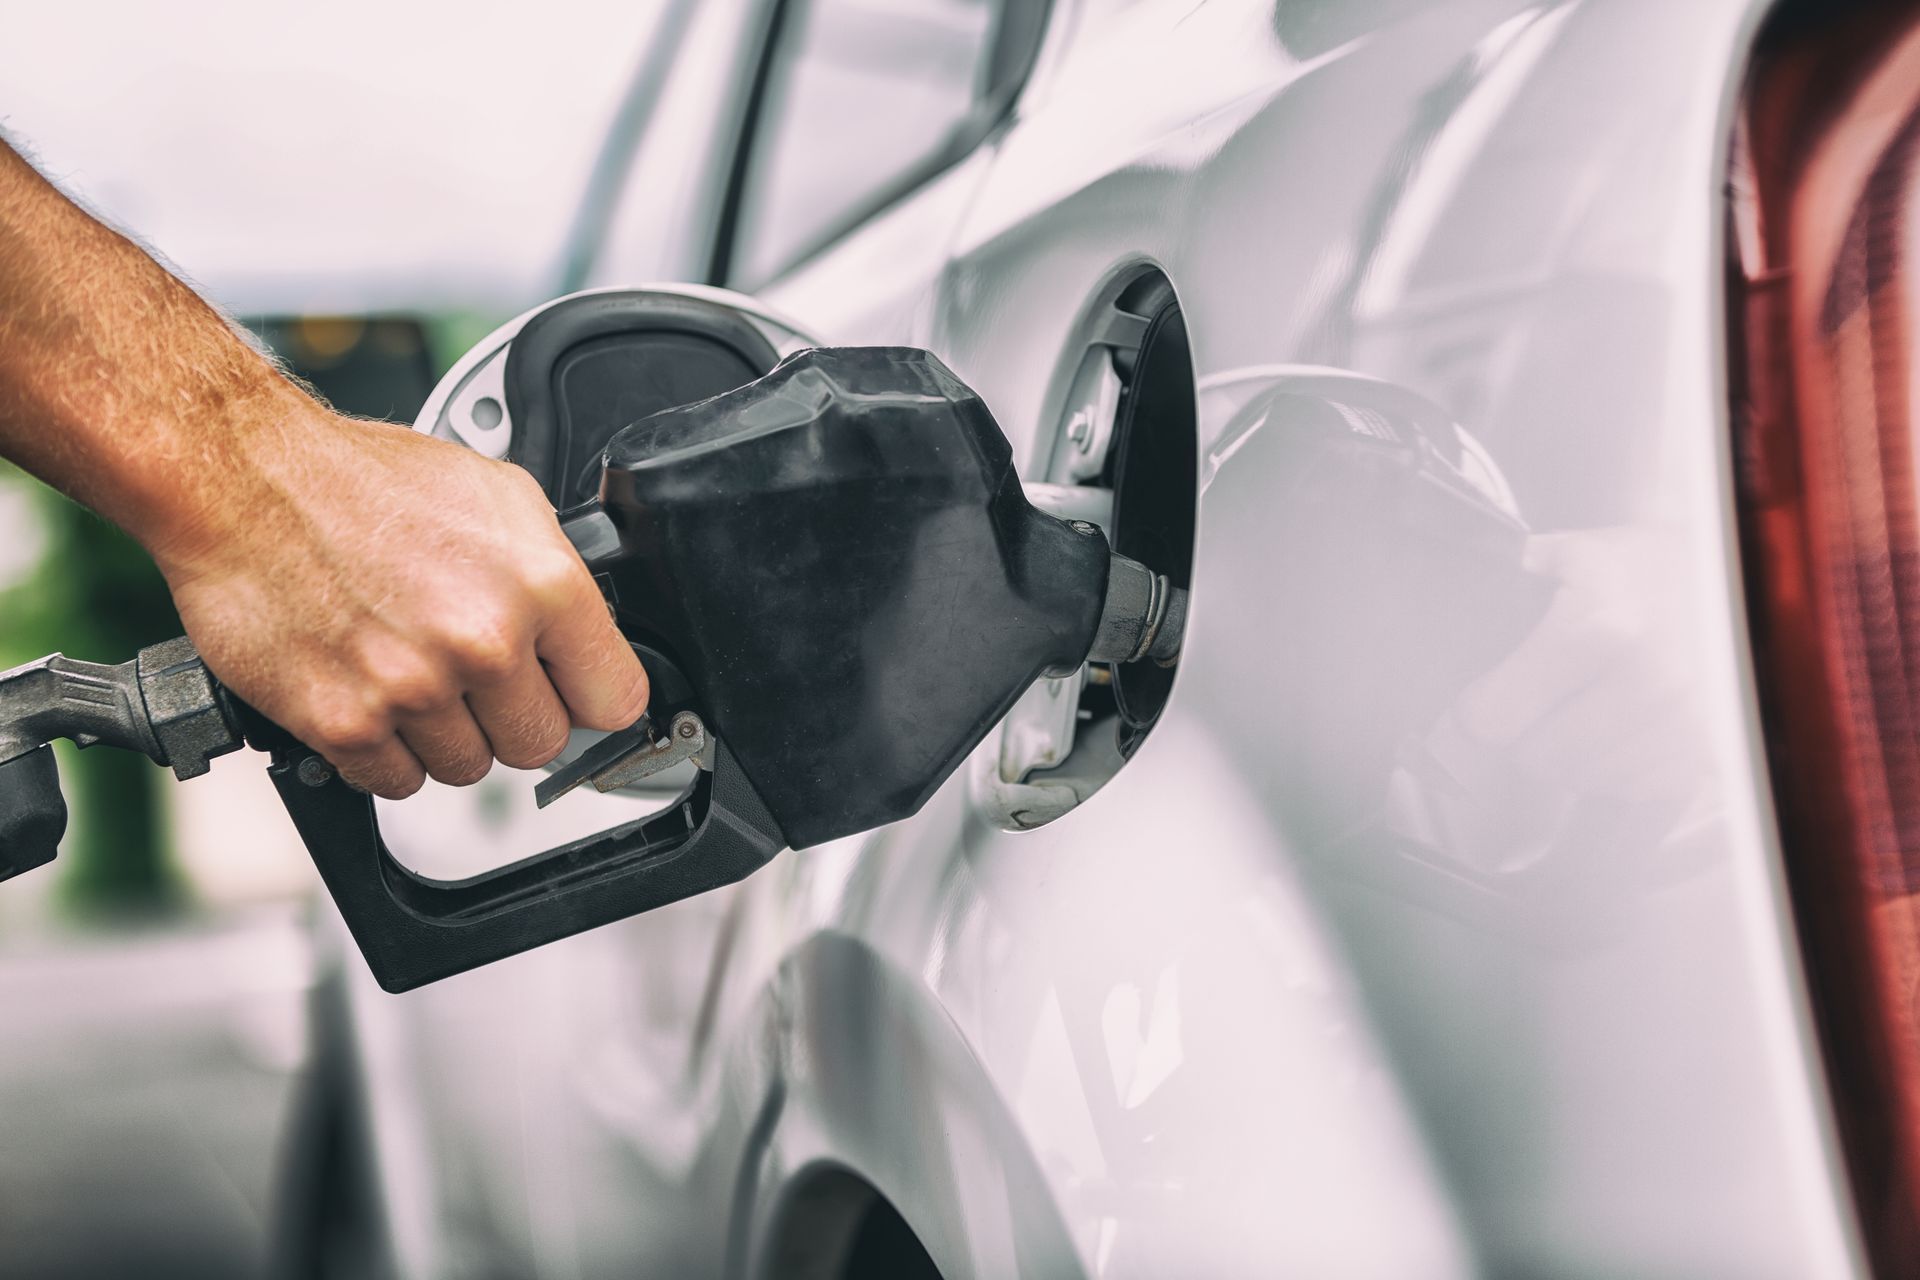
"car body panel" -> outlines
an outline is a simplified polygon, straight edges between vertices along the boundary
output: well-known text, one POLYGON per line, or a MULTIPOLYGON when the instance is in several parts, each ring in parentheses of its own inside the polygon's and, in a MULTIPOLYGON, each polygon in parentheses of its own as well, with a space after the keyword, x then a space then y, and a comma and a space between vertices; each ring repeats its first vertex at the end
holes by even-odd
POLYGON ((963 772, 908 823, 782 858, 741 885, 396 999, 360 1013, 369 1078, 386 1090, 388 1201, 416 1274, 768 1274, 798 1189, 820 1170, 850 1169, 893 1203, 947 1275, 1863 1274, 1786 912, 1746 653, 1727 460, 1718 219, 1730 103, 1761 4, 1488 0, 1063 4, 1017 119, 983 150, 762 294, 825 341, 926 344, 984 395, 1032 473, 1049 457, 1091 299, 1145 262, 1173 281, 1193 335, 1203 486, 1188 643, 1168 713, 1112 784, 1046 828, 1010 833, 980 810, 963 772))

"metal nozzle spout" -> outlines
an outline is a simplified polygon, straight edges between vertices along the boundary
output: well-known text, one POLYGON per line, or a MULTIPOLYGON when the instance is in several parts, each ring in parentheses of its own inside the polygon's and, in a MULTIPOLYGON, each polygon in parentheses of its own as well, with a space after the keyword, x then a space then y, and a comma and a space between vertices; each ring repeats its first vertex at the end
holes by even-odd
POLYGON ((1168 578, 1125 556, 1115 554, 1111 560, 1107 592, 1093 646, 1086 657, 1089 662, 1126 663, 1149 658, 1163 665, 1170 665, 1178 658, 1186 617, 1188 592, 1171 584, 1168 578))

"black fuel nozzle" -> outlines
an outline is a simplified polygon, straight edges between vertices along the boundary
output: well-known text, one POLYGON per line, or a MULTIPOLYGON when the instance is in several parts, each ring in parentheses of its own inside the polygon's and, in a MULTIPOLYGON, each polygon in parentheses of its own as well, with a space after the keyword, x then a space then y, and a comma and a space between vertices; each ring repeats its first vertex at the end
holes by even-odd
POLYGON ((605 451, 598 503, 570 513, 564 525, 601 580, 629 637, 648 637, 679 662, 697 695, 705 729, 730 748, 791 846, 804 847, 894 822, 915 813, 1039 676, 1076 670, 1082 662, 1172 661, 1184 626, 1185 594, 1139 562, 1115 554, 1098 526, 1045 514, 1026 498, 1008 441, 980 398, 931 353, 913 348, 816 348, 795 354, 761 379, 728 393, 657 413, 615 434, 605 451))

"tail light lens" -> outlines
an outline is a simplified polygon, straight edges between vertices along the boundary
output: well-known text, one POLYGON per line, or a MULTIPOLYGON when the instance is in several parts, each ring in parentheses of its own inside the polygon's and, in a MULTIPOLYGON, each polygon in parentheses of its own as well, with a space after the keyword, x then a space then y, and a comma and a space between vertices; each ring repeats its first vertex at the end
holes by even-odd
POLYGON ((1764 720, 1795 908, 1862 1226, 1877 1268, 1885 1275, 1920 1275, 1920 471, 1916 339, 1920 328, 1920 17, 1911 5, 1827 3, 1780 15, 1762 38, 1744 99, 1730 187, 1732 381, 1743 533, 1764 720))

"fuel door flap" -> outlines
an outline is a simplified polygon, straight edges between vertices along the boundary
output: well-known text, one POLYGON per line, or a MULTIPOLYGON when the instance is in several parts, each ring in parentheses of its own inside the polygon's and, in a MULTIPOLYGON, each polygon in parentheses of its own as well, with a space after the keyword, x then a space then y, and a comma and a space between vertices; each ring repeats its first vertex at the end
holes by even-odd
POLYGON ((598 483, 597 462, 612 434, 644 417, 736 389, 768 373, 782 358, 816 343, 794 325, 743 294, 695 284, 593 290, 569 295, 530 310, 489 334, 454 365, 423 407, 414 429, 520 465, 539 479, 557 509, 565 510, 593 497, 598 483))

